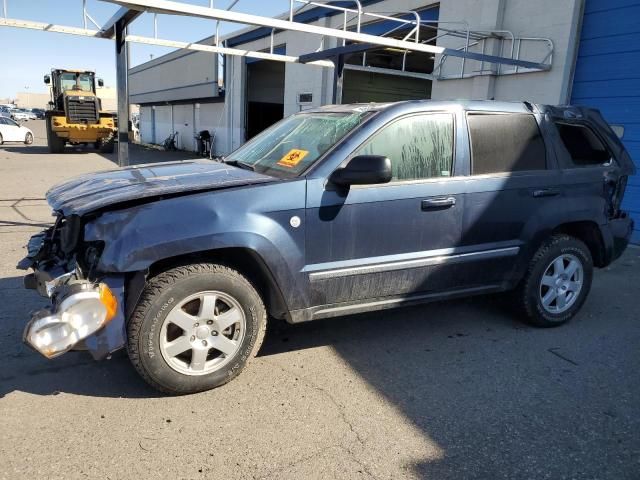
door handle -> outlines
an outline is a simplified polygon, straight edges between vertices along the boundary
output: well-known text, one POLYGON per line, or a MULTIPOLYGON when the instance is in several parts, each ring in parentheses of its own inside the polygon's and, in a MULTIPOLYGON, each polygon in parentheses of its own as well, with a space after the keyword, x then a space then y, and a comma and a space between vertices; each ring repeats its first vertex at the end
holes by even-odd
POLYGON ((560 193, 559 189, 552 188, 548 188, 546 189, 542 189, 534 190, 531 195, 535 198, 547 197, 558 196, 560 193))
POLYGON ((453 207, 456 203, 456 199, 453 197, 434 197, 436 198, 426 199, 421 201, 421 211, 440 209, 444 209, 453 207))

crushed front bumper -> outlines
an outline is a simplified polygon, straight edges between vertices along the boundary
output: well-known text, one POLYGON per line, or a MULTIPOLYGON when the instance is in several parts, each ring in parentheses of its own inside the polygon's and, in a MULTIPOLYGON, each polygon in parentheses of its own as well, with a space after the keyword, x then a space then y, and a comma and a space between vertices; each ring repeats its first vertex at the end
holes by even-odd
POLYGON ((80 346, 89 351, 95 359, 103 359, 124 346, 126 338, 124 308, 124 275, 103 276, 99 281, 84 280, 77 271, 66 272, 64 267, 46 258, 46 254, 41 253, 45 247, 41 235, 35 235, 29 243, 29 254, 18 266, 23 269, 32 268, 33 272, 24 277, 25 288, 37 290, 42 296, 51 299, 51 305, 33 313, 24 331, 23 341, 48 358, 53 358, 80 346))

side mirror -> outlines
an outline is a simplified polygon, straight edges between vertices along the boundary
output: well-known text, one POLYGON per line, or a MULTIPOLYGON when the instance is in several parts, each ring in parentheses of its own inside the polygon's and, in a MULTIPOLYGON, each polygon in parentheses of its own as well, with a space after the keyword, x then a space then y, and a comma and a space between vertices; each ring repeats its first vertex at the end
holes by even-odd
POLYGON ((392 172, 391 161, 387 157, 375 155, 360 155, 351 159, 344 168, 340 168, 333 172, 329 179, 333 183, 337 185, 347 187, 351 185, 364 185, 381 184, 390 182, 392 178, 392 172))
POLYGON ((100 78, 98 80, 98 86, 100 87, 104 87, 104 80, 100 78))
POLYGON ((44 78, 44 83, 47 84, 47 85, 51 83, 51 79, 50 75, 45 75, 44 78))

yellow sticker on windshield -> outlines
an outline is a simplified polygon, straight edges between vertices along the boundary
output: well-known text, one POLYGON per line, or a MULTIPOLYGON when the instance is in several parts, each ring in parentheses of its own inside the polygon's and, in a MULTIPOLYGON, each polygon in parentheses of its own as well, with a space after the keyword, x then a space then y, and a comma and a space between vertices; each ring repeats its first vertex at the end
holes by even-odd
POLYGON ((290 168, 294 167, 301 162, 304 157, 309 153, 309 151, 297 149, 292 149, 277 162, 278 165, 290 168))

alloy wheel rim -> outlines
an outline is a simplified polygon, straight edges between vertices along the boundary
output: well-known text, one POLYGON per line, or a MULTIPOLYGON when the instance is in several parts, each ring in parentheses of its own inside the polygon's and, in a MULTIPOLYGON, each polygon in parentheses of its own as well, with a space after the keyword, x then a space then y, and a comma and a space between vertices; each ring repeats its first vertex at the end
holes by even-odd
POLYGON ((219 370, 232 360, 239 351, 246 332, 246 316, 238 301, 233 297, 223 292, 215 291, 205 291, 188 296, 172 309, 163 322, 160 333, 160 350, 164 359, 171 368, 180 373, 192 376, 205 375, 219 370))
POLYGON ((553 260, 547 267, 541 279, 539 289, 539 298, 542 306, 548 313, 557 314, 563 313, 570 309, 576 302, 582 290, 584 281, 584 270, 582 262, 578 257, 572 254, 562 254, 553 260))

